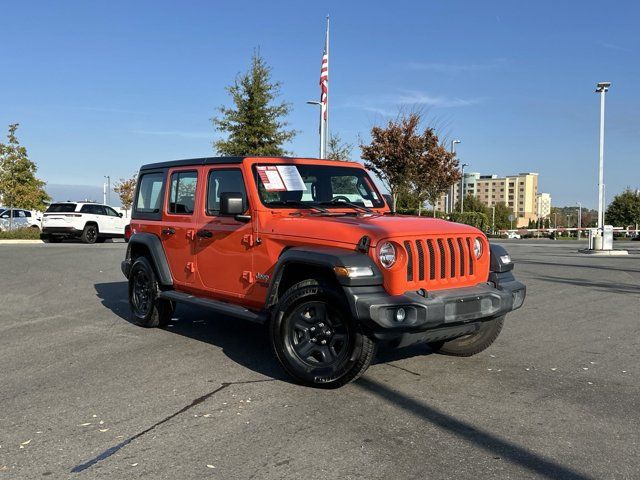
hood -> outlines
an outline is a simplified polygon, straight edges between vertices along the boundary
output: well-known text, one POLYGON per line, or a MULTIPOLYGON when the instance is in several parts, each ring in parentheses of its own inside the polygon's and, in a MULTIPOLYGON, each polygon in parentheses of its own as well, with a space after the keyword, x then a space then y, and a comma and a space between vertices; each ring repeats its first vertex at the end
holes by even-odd
POLYGON ((354 245, 365 235, 370 237, 372 246, 382 239, 410 237, 410 236, 478 234, 483 235, 478 229, 467 225, 429 217, 403 216, 397 215, 345 216, 327 216, 303 214, 302 216, 281 216, 275 217, 266 225, 265 231, 273 234, 323 240, 337 241, 354 245))

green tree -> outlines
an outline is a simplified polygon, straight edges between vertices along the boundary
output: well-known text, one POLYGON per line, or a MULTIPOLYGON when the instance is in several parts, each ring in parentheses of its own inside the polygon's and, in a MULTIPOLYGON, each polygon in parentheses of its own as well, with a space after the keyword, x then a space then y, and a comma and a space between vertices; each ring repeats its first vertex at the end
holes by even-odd
POLYGON ((26 148, 19 143, 16 134, 19 124, 9 124, 8 143, 4 144, 0 143, 0 198, 3 204, 7 206, 38 210, 44 210, 50 198, 44 189, 46 183, 36 177, 37 165, 29 159, 26 148))
POLYGON ((327 159, 334 160, 350 160, 352 153, 353 145, 342 141, 341 137, 337 134, 330 134, 328 144, 327 159))
MULTIPOLYGON (((464 197, 463 207, 465 212, 477 212, 481 213, 488 214, 491 209, 485 204, 477 197, 471 194, 467 193, 464 197)), ((460 211, 460 202, 456 202, 455 210, 460 211)))
MULTIPOLYGON (((511 224, 509 220, 509 216, 513 215, 513 211, 503 202, 495 203, 495 230, 501 230, 510 228, 511 224)), ((493 216, 493 210, 488 214, 493 216)))
POLYGON ((613 200, 609 205, 605 214, 606 223, 615 226, 623 227, 640 224, 640 190, 633 191, 629 187, 625 191, 615 196, 613 200))
POLYGON ((227 88, 235 107, 219 107, 220 116, 211 119, 217 131, 227 133, 227 138, 216 141, 212 144, 219 155, 240 156, 249 155, 262 156, 281 156, 286 154, 283 145, 293 139, 296 134, 295 130, 287 130, 288 124, 284 118, 291 112, 291 105, 285 102, 275 103, 276 98, 280 95, 281 83, 271 81, 271 69, 257 51, 253 55, 250 71, 237 76, 233 85, 227 88))
POLYGON ((122 178, 118 181, 114 187, 114 192, 118 194, 122 205, 126 213, 131 208, 134 198, 137 181, 137 174, 134 174, 130 179, 126 179, 122 178))

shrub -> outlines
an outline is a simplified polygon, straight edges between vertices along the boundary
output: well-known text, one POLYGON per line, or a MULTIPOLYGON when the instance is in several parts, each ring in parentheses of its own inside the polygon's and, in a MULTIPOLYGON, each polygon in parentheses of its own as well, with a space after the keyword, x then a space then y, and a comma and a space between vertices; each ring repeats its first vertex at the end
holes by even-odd
POLYGON ((40 229, 33 227, 27 227, 25 228, 20 228, 8 231, 0 232, 0 239, 26 240, 40 239, 40 229))

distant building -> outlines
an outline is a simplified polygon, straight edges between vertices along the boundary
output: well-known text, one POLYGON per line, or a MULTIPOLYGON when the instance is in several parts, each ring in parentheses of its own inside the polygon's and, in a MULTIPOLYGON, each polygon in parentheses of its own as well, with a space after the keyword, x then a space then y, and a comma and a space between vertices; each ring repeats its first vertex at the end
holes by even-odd
MULTIPOLYGON (((495 175, 484 175, 474 172, 464 173, 463 183, 465 195, 470 194, 476 197, 489 207, 501 203, 506 204, 513 212, 515 219, 514 226, 521 227, 526 227, 530 220, 538 220, 538 173, 523 173, 502 177, 495 175)), ((453 211, 460 198, 460 181, 451 188, 449 193, 442 196, 436 204, 438 210, 449 212, 453 211)), ((550 211, 550 194, 540 194, 547 196, 550 211)))
POLYGON ((551 213, 551 197, 549 193, 539 193, 536 197, 536 212, 539 219, 543 219, 549 217, 551 213))

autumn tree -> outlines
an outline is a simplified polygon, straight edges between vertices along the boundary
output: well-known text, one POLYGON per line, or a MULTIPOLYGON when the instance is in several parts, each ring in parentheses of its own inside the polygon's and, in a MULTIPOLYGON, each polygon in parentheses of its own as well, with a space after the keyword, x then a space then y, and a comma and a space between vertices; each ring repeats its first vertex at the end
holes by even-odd
POLYGON ((613 200, 608 207, 605 214, 606 223, 611 225, 625 227, 631 225, 636 225, 640 224, 640 190, 635 191, 628 188, 625 191, 615 196, 613 200))
POLYGON ((134 199, 135 191, 137 183, 137 174, 134 174, 131 178, 127 179, 121 178, 115 185, 113 191, 118 194, 122 206, 126 213, 130 209, 133 203, 134 199))
POLYGON ((352 153, 353 145, 342 141, 341 137, 337 134, 330 134, 328 144, 327 159, 334 160, 350 160, 352 153))
POLYGON ((373 127, 371 133, 372 139, 370 145, 360 145, 365 165, 377 175, 391 194, 395 208, 399 193, 407 192, 418 200, 419 210, 425 199, 435 203, 440 195, 461 177, 457 169, 458 163, 454 155, 443 146, 432 128, 427 128, 421 131, 421 115, 415 112, 407 115, 401 115, 395 120, 390 121, 386 127, 373 127))
POLYGON ((29 159, 26 148, 19 143, 16 134, 19 123, 9 125, 8 144, 0 143, 0 198, 5 206, 36 210, 44 210, 50 198, 45 191, 45 182, 36 177, 37 165, 29 159))
POLYGON ((293 139, 296 134, 294 130, 287 130, 288 123, 283 119, 290 113, 291 105, 285 102, 275 102, 280 93, 281 83, 271 81, 271 69, 257 51, 253 55, 250 71, 237 76, 233 85, 227 88, 233 102, 233 107, 219 107, 220 116, 212 119, 215 129, 227 134, 227 138, 218 140, 212 144, 219 155, 240 156, 250 155, 261 156, 281 156, 286 154, 283 145, 293 139))

